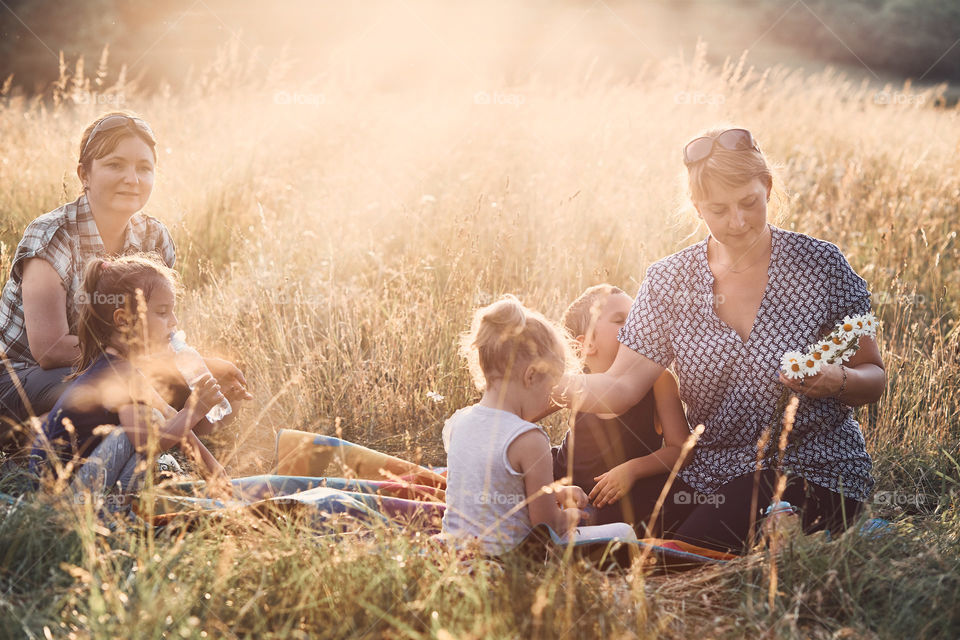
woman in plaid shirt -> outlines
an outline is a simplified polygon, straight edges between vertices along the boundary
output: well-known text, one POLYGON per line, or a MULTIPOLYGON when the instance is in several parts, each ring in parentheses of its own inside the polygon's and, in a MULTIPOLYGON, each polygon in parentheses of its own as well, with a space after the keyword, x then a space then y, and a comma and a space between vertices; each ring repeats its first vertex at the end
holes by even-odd
MULTIPOLYGON (((117 112, 103 115, 87 127, 82 138, 77 171, 83 190, 78 198, 30 222, 17 247, 9 276, 0 299, 0 356, 4 361, 0 371, 0 415, 6 423, 20 423, 31 415, 41 416, 50 410, 66 386, 63 380, 79 356, 76 322, 78 306, 84 302, 80 280, 85 262, 91 257, 145 252, 158 254, 167 266, 173 267, 176 248, 164 223, 141 212, 153 190, 157 143, 149 124, 137 117, 117 112)), ((246 382, 238 368, 225 360, 210 359, 206 362, 226 392, 242 393, 246 382)))

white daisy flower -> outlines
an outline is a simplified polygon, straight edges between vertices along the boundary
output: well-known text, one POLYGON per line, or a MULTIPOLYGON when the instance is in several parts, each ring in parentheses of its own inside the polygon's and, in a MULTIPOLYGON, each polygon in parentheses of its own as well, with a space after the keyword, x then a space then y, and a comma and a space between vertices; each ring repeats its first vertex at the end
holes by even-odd
POLYGON ((798 379, 803 377, 804 375, 801 363, 806 358, 805 354, 798 351, 788 351, 783 356, 781 362, 781 370, 787 379, 798 379))
POLYGON ((839 340, 835 337, 827 341, 832 349, 826 363, 845 363, 857 352, 857 339, 853 338, 849 341, 839 340))
POLYGON ((864 334, 864 316, 857 315, 850 319, 853 321, 854 327, 853 333, 858 337, 864 334))
POLYGON ((814 354, 806 354, 799 363, 803 376, 814 376, 819 373, 824 363, 821 359, 814 357, 814 354))
POLYGON ((813 356, 818 360, 821 360, 826 363, 829 363, 835 355, 837 350, 835 345, 829 339, 824 339, 808 347, 808 353, 813 356))
POLYGON ((426 392, 426 397, 431 400, 435 403, 439 403, 445 400, 445 396, 442 395, 436 392, 431 390, 431 391, 426 392))
POLYGON ((781 360, 781 370, 786 378, 795 380, 817 375, 825 364, 846 363, 858 351, 858 339, 863 336, 874 337, 880 321, 871 313, 861 315, 847 316, 823 339, 808 346, 807 352, 791 351, 784 354, 781 360))
POLYGON ((847 344, 860 334, 858 332, 862 324, 860 320, 860 316, 846 316, 838 325, 831 335, 832 337, 834 334, 847 344))
POLYGON ((863 336, 875 337, 879 322, 875 315, 871 312, 861 316, 863 327, 863 336))
POLYGON ((830 342, 820 342, 812 345, 808 348, 807 355, 822 365, 830 363, 835 353, 830 342))
POLYGON ((856 321, 860 316, 848 316, 850 315, 844 317, 842 321, 837 325, 837 331, 845 333, 853 333, 856 327, 856 321))
POLYGON ((848 336, 842 333, 833 333, 824 340, 829 343, 835 353, 844 351, 850 344, 853 340, 855 336, 848 336))
POLYGON ((867 314, 856 316, 850 319, 854 325, 853 332, 857 337, 866 335, 871 337, 875 335, 877 324, 878 322, 876 318, 873 314, 868 312, 867 314))

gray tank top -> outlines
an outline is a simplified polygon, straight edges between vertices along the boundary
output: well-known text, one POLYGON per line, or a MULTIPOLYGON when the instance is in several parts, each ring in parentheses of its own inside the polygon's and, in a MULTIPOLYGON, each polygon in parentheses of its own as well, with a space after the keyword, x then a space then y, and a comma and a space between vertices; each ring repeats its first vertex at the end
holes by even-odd
POLYGON ((446 421, 443 430, 443 442, 448 455, 447 468, 446 508, 442 523, 443 536, 454 543, 479 543, 484 553, 501 554, 511 549, 526 537, 531 529, 523 475, 511 467, 507 457, 507 449, 518 436, 530 430, 536 430, 544 437, 547 448, 550 438, 538 425, 528 422, 509 412, 478 405, 474 405, 459 410, 446 421))

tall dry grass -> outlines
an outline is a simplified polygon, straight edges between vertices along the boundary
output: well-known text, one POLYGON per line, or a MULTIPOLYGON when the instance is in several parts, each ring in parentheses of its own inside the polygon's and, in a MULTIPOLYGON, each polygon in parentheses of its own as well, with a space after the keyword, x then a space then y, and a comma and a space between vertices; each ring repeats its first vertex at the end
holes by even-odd
MULTIPOLYGON (((935 637, 957 631, 959 521, 956 509, 958 426, 958 213, 960 170, 958 110, 937 107, 938 89, 886 88, 924 96, 923 105, 877 104, 875 88, 830 72, 807 74, 780 67, 755 70, 744 60, 708 67, 701 51, 691 60, 666 60, 627 78, 584 64, 562 83, 492 74, 441 85, 392 83, 333 71, 311 81, 287 77, 282 62, 267 66, 234 48, 182 93, 143 94, 128 84, 102 80, 99 93, 114 93, 151 122, 161 141, 157 187, 147 209, 171 227, 188 290, 178 317, 193 341, 242 363, 256 398, 213 444, 233 476, 269 470, 275 431, 284 426, 332 434, 338 421, 346 438, 427 463, 443 464, 440 430, 444 418, 476 397, 455 346, 475 307, 507 291, 554 318, 583 287, 604 280, 635 291, 648 263, 702 237, 685 206, 679 149, 689 136, 721 121, 748 126, 778 169, 784 193, 775 216, 777 224, 835 242, 870 285, 884 328, 879 338, 891 381, 882 401, 859 412, 881 490, 915 497, 912 504, 872 503, 871 512, 894 520, 895 532, 878 541, 850 534, 830 544, 819 537, 798 541, 779 559, 774 607, 768 605, 770 567, 756 558, 670 580, 645 578, 639 570, 610 576, 576 563, 482 562, 468 566, 419 539, 384 531, 341 539, 318 538, 296 524, 254 521, 240 515, 157 533, 124 521, 97 525, 88 506, 77 509, 29 494, 0 520, 0 616, 4 635, 190 637, 237 636, 544 637, 635 636, 935 637)), ((65 67, 55 102, 5 92, 0 100, 0 265, 5 269, 25 224, 77 192, 73 169, 81 130, 102 108, 83 97, 94 90, 65 67)), ((6 476, 0 491, 14 492, 21 478, 6 476)), ((558 437, 563 415, 549 425, 558 437)))

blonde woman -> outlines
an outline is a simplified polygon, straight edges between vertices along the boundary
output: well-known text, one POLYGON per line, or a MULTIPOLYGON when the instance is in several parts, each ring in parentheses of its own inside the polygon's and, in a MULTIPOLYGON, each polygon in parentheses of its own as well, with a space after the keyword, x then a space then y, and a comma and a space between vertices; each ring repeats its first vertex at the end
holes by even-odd
POLYGON ((872 491, 871 460, 851 408, 877 401, 885 389, 885 370, 875 341, 861 337, 859 352, 845 365, 826 365, 818 375, 798 384, 778 374, 782 353, 811 344, 833 328, 844 316, 868 312, 871 300, 865 281, 854 272, 838 248, 828 242, 775 227, 767 222, 767 207, 773 186, 773 174, 758 144, 748 129, 710 130, 689 142, 683 150, 692 202, 710 233, 707 238, 651 265, 619 336, 620 346, 615 360, 607 372, 569 377, 563 387, 568 400, 582 411, 620 414, 632 406, 647 393, 665 368, 674 365, 690 425, 704 424, 705 430, 689 464, 679 473, 664 506, 663 528, 668 536, 721 551, 741 552, 751 537, 750 525, 770 502, 777 474, 765 461, 761 473, 754 474, 758 440, 774 416, 775 405, 784 385, 800 395, 799 409, 783 466, 789 477, 784 499, 799 508, 804 531, 843 530, 872 491), (752 512, 754 490, 758 512, 752 512))

